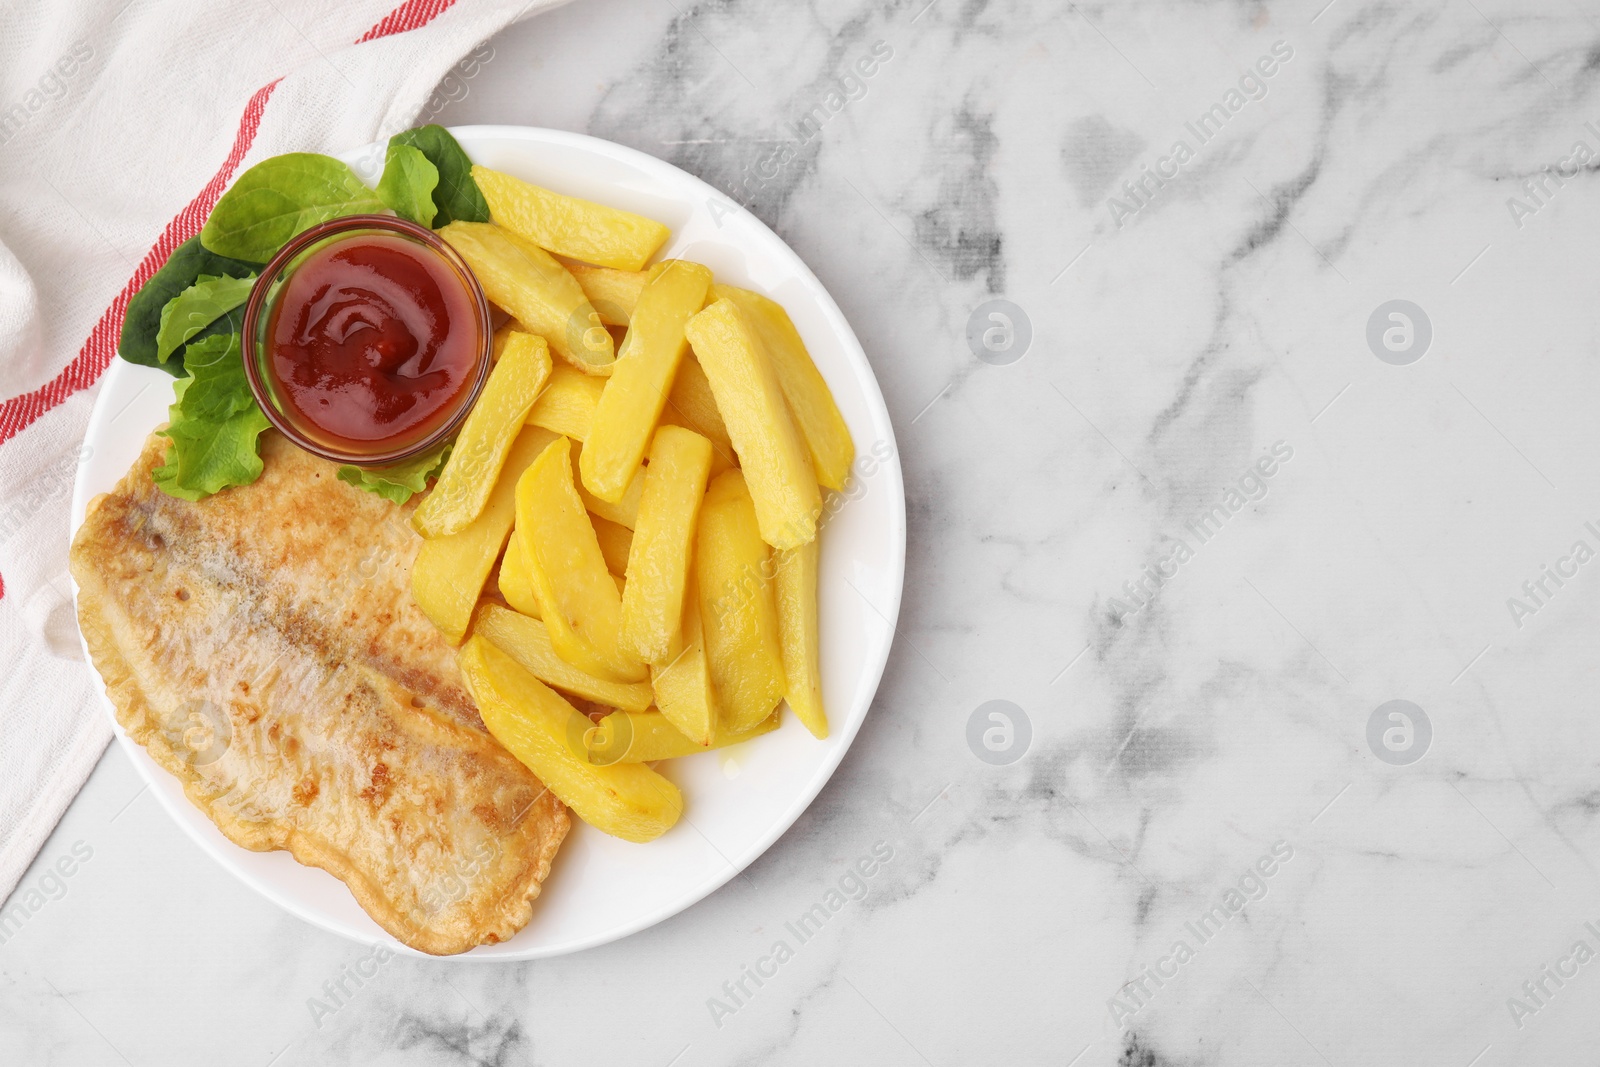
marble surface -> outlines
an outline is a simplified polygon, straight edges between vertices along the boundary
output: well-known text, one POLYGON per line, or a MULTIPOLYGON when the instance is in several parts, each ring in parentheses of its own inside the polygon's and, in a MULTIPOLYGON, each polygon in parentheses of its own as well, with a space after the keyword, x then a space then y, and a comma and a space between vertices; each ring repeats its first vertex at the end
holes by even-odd
POLYGON ((1600 728, 1593 697, 1600 611, 1600 495, 1587 480, 1600 447, 1591 227, 1600 225, 1600 10, 1593 2, 1281 3, 810 2, 588 0, 510 29, 474 78, 449 86, 441 121, 528 123, 588 132, 660 155, 728 191, 787 238, 833 292, 862 339, 895 417, 909 500, 909 564, 900 638, 859 741, 810 812, 741 879, 651 931, 572 957, 511 967, 389 959, 327 1014, 310 1007, 366 953, 275 910, 205 858, 156 806, 114 746, 22 884, 49 899, 0 949, 0 1059, 9 1064, 977 1064, 1504 1064, 1568 1062, 1590 1049, 1600 992, 1600 728), (743 975, 873 847, 890 857, 851 901, 758 987, 743 975))

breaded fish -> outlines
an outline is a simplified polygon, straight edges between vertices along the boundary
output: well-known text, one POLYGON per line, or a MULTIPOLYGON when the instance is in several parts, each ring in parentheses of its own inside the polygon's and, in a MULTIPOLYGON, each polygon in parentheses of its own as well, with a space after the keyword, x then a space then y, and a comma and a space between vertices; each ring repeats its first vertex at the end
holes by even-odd
POLYGON ((256 851, 280 849, 343 880, 366 913, 399 941, 425 952, 447 955, 508 938, 530 921, 532 905, 570 823, 566 808, 488 734, 460 678, 453 649, 412 602, 408 573, 420 542, 402 508, 336 479, 336 468, 269 431, 261 438, 265 471, 256 482, 192 503, 165 495, 150 479, 169 442, 155 435, 117 489, 94 500, 70 552, 82 633, 126 732, 183 783, 187 795, 233 842, 256 851))

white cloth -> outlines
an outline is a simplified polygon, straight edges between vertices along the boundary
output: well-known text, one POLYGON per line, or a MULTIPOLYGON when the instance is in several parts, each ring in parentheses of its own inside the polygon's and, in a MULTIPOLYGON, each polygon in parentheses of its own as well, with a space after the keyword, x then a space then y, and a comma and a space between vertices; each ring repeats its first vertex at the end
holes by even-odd
POLYGON ((0 901, 8 896, 98 759, 111 733, 79 648, 67 574, 68 503, 96 385, 115 343, 127 294, 164 259, 166 250, 197 232, 206 210, 232 178, 260 159, 286 151, 344 152, 424 121, 441 103, 434 90, 471 76, 485 57, 475 48, 507 24, 561 0, 288 0, 194 3, 190 0, 65 0, 0 7, 0 665, 0 901))

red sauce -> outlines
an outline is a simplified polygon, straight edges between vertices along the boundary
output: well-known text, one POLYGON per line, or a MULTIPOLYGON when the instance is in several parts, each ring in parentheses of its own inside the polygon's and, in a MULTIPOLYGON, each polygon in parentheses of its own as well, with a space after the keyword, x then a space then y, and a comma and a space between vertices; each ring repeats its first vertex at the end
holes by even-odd
POLYGON ((471 388, 482 346, 473 298, 452 265, 428 247, 397 235, 367 234, 332 243, 311 253, 289 276, 268 323, 269 365, 280 398, 329 444, 347 450, 384 451, 421 440, 456 413, 458 397, 471 388))

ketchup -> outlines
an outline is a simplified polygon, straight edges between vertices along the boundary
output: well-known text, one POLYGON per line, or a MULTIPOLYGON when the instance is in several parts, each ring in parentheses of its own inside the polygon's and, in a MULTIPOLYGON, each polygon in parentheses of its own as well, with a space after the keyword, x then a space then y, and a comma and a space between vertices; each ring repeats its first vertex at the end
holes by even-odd
POLYGON ((288 277, 267 325, 268 364, 283 403, 318 430, 327 443, 344 449, 377 451, 421 440, 455 413, 455 400, 470 387, 482 346, 473 299, 456 270, 432 249, 401 236, 367 233, 331 243, 311 253, 288 277))

